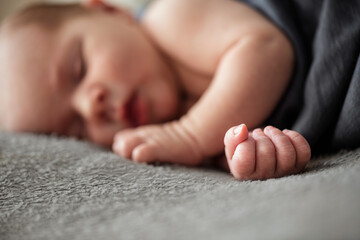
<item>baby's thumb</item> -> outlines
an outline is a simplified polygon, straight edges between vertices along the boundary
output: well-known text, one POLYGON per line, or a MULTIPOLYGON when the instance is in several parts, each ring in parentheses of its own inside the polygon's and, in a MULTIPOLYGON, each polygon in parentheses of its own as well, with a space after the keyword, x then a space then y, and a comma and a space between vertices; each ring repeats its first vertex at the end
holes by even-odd
POLYGON ((236 148, 238 144, 247 140, 249 135, 248 130, 245 124, 241 124, 241 125, 236 126, 229 129, 226 133, 224 138, 225 150, 226 156, 229 158, 231 158, 234 153, 236 148))

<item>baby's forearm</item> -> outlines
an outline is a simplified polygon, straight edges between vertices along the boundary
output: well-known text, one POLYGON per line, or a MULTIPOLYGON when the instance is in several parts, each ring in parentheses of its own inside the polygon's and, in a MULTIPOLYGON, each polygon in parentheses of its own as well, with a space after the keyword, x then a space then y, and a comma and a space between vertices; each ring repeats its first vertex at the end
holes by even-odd
POLYGON ((203 158, 218 154, 224 150, 224 135, 229 128, 240 123, 246 123, 250 129, 260 126, 273 110, 280 99, 286 87, 291 74, 293 58, 292 48, 286 39, 266 35, 254 38, 244 39, 233 45, 221 59, 214 78, 211 84, 197 103, 183 117, 176 121, 164 124, 143 126, 133 129, 121 131, 116 136, 113 148, 118 154, 132 159, 139 162, 146 162, 159 161, 193 165, 199 164, 203 158))
POLYGON ((232 126, 242 123, 246 123, 249 128, 254 128, 262 124, 271 113, 280 99, 286 87, 291 75, 293 62, 293 50, 288 40, 281 36, 264 36, 241 40, 230 49, 221 60, 215 77, 211 85, 201 98, 186 115, 180 119, 180 123, 188 132, 192 133, 194 138, 204 156, 211 156, 222 151, 224 147, 223 140, 225 132, 232 126))

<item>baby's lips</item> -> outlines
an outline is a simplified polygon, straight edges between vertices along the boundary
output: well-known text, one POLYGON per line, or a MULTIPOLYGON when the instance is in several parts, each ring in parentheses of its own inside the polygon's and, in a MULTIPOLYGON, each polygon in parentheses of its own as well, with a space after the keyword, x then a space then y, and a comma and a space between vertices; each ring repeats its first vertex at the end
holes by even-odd
POLYGON ((149 116, 148 109, 146 103, 143 98, 142 99, 140 95, 137 100, 137 123, 139 126, 148 124, 149 120, 149 116))
POLYGON ((122 115, 123 119, 124 119, 130 122, 131 122, 131 110, 135 95, 133 94, 131 94, 131 95, 127 100, 124 105, 122 110, 123 112, 122 111, 123 117, 122 115))

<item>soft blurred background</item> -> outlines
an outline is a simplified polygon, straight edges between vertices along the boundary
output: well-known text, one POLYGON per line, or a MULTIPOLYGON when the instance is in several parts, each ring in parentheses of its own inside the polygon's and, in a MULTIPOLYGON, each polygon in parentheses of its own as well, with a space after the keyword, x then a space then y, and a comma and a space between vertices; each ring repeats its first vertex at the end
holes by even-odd
MULTIPOLYGON (((0 0, 0 21, 2 21, 5 17, 13 12, 18 10, 30 4, 36 3, 39 2, 48 2, 67 3, 82 2, 87 0, 0 0)), ((103 0, 105 1, 112 4, 120 6, 122 6, 129 9, 134 10, 140 7, 144 4, 150 0, 103 0)))

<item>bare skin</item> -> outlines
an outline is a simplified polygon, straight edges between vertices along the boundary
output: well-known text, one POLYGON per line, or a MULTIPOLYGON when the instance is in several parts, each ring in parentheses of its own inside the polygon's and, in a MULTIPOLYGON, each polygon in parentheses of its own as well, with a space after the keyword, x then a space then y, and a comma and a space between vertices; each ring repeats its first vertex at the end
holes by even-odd
POLYGON ((249 134, 245 125, 239 125, 228 130, 224 138, 226 158, 227 158, 227 165, 235 178, 245 180, 264 179, 280 177, 298 173, 303 170, 311 156, 310 148, 306 140, 297 132, 289 130, 280 131, 279 129, 269 126, 263 130, 258 128, 254 130, 249 134))
POLYGON ((22 31, 15 32, 9 37, 2 37, 0 46, 1 70, 3 77, 0 82, 0 122, 7 130, 52 133, 83 138, 108 147, 112 146, 115 153, 138 162, 172 162, 191 166, 201 164, 203 159, 225 153, 228 168, 236 179, 265 179, 284 176, 297 173, 303 169, 310 158, 310 147, 304 138, 296 132, 267 127, 263 130, 259 129, 275 108, 286 89, 293 70, 294 52, 291 44, 284 34, 256 11, 236 1, 224 0, 159 0, 152 4, 139 25, 126 12, 108 7, 99 0, 92 0, 88 2, 89 14, 68 21, 59 29, 50 33, 34 26, 27 27, 22 31), (129 117, 128 103, 135 94, 136 121, 129 117), (31 66, 27 63, 34 56, 38 57, 31 66), (10 114, 4 114, 9 107, 13 109, 10 114), (42 47, 37 49, 33 48, 34 43, 42 47))
POLYGON ((187 94, 194 94, 199 100, 180 120, 162 125, 147 126, 120 132, 116 135, 113 150, 120 155, 141 162, 165 161, 191 165, 200 164, 203 158, 211 156, 221 151, 224 147, 222 140, 225 132, 228 128, 224 141, 228 167, 236 179, 265 179, 284 176, 297 173, 303 169, 310 158, 310 147, 301 135, 293 131, 282 131, 268 126, 264 131, 257 129, 248 135, 247 127, 243 125, 240 135, 233 134, 234 125, 243 121, 252 129, 261 125, 275 107, 287 85, 293 66, 293 50, 289 42, 279 31, 260 15, 244 5, 230 1, 175 1, 159 2, 153 6, 145 17, 144 24, 150 35, 173 60, 173 64, 182 77, 182 84, 192 90, 187 94), (223 34, 223 30, 235 23, 240 26, 227 34, 223 34), (185 44, 179 44, 173 29, 182 33, 181 40, 185 44), (198 48, 197 42, 206 43, 204 48, 198 48), (205 81, 209 86, 202 92, 202 85, 205 81), (163 21, 156 16, 165 16, 168 21, 163 21), (202 15, 192 9, 203 9, 202 15), (211 38, 215 35, 224 37, 219 39, 211 38), (242 27, 240 22, 247 22, 242 27), (216 111, 209 111, 210 107, 216 111))

